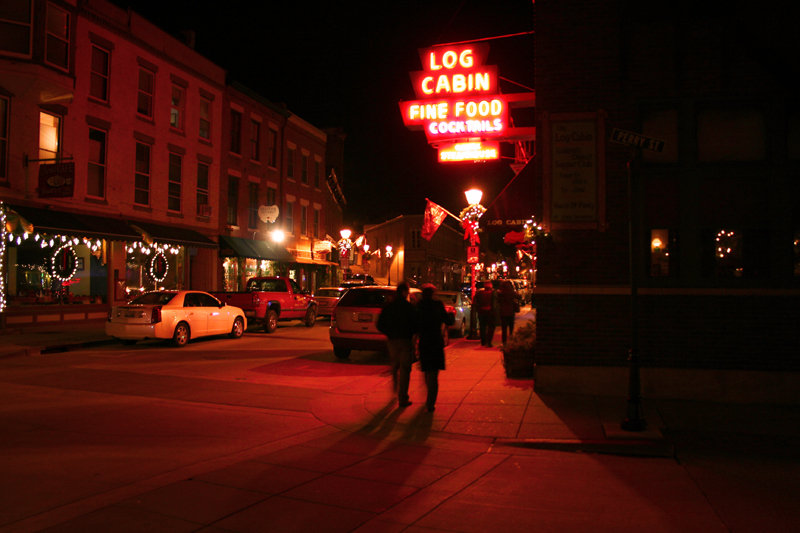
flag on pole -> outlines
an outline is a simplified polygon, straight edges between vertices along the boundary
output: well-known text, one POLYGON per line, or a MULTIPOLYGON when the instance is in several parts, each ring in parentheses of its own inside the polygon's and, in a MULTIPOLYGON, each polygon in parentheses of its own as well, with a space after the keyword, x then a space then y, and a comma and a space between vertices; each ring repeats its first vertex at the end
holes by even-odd
POLYGON ((430 241, 433 236, 446 217, 448 213, 444 208, 426 198, 427 205, 425 210, 421 235, 426 240, 430 241))

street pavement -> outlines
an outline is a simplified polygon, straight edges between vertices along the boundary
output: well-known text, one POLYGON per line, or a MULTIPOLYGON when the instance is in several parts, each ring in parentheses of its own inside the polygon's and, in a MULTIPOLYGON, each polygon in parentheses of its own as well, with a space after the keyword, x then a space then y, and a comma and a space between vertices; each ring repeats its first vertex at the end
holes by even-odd
MULTIPOLYGON (((471 532, 496 531, 790 531, 800 525, 800 455, 796 445, 800 432, 800 407, 780 405, 747 405, 643 399, 646 431, 626 432, 618 427, 626 408, 626 398, 535 393, 532 380, 506 379, 500 349, 481 347, 478 341, 457 339, 447 348, 447 369, 440 374, 440 395, 434 414, 425 411, 425 383, 415 367, 410 390, 412 405, 401 410, 393 399, 388 373, 356 373, 347 384, 320 392, 290 411, 268 410, 268 415, 281 421, 282 433, 255 446, 227 448, 211 459, 180 461, 186 451, 176 447, 174 467, 146 473, 130 466, 112 483, 89 487, 90 481, 55 472, 47 484, 49 498, 31 499, 11 509, 14 493, 37 494, 36 481, 25 476, 26 468, 39 469, 7 434, 20 430, 6 395, 0 415, 0 431, 7 436, 0 448, 7 475, 0 471, 0 531, 448 531, 471 532)), ((3 332, 0 336, 0 359, 36 358, 109 343, 101 322, 3 332)), ((229 398, 254 390, 234 383, 220 384, 217 393, 229 398)), ((535 312, 526 307, 517 321, 535 319, 535 312)))

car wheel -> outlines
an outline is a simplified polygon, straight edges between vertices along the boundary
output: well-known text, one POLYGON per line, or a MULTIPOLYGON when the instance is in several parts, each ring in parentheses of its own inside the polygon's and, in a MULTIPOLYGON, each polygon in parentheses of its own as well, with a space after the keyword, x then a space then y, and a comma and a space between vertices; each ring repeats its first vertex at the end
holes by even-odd
POLYGON ((304 318, 304 322, 307 327, 311 327, 315 325, 316 319, 316 311, 314 307, 309 307, 304 318))
POLYGON ((466 325, 466 321, 464 318, 460 323, 458 331, 458 336, 463 338, 466 334, 467 329, 466 325))
POLYGON ((350 356, 351 349, 348 348, 334 347, 334 355, 339 359, 346 359, 350 356))
POLYGON ((268 310, 265 317, 264 322, 264 330, 268 333, 273 333, 277 329, 278 323, 278 317, 277 313, 273 310, 268 310))
POLYGON ((182 347, 186 345, 190 339, 190 329, 188 324, 184 322, 180 322, 176 327, 173 336, 173 341, 174 345, 178 347, 182 347))
POLYGON ((229 337, 236 339, 241 338, 244 332, 244 323, 242 317, 236 317, 233 323, 232 329, 229 337))
POLYGON ((135 345, 137 341, 138 340, 132 339, 121 339, 121 343, 124 345, 135 345))

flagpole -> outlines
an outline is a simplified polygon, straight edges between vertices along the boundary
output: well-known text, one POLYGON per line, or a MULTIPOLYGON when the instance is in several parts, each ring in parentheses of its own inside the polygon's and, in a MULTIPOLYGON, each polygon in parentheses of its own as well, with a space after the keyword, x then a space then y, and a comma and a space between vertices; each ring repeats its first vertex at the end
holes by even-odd
MULTIPOLYGON (((444 211, 447 215, 451 216, 460 222, 461 222, 461 218, 457 216, 450 212, 439 204, 436 204, 436 205, 444 211)), ((426 196, 426 201, 430 202, 435 204, 435 202, 430 201, 426 196)))

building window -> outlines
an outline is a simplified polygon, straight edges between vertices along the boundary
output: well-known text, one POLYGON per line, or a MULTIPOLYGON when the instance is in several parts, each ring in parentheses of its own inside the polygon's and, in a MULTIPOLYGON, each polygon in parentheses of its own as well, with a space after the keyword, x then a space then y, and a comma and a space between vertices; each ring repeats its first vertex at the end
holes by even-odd
POLYGON ((313 218, 313 223, 312 234, 314 238, 320 238, 320 209, 314 209, 313 218))
POLYGON ((295 163, 296 149, 292 148, 288 148, 287 153, 287 177, 294 178, 295 168, 295 163))
POLYGON ((308 184, 308 173, 309 159, 308 155, 302 153, 301 158, 301 182, 304 184, 308 184))
POLYGON ((261 124, 257 121, 251 119, 250 152, 250 158, 255 161, 260 161, 260 128, 261 124))
POLYGON ((107 151, 107 132, 99 129, 89 128, 89 154, 87 180, 87 195, 91 197, 100 198, 105 198, 105 186, 107 151))
POLYGON ((39 160, 54 160, 58 158, 61 138, 61 117, 45 112, 40 112, 39 139, 39 160))
POLYGON ((8 179, 7 168, 8 132, 9 108, 9 99, 1 95, 0 94, 0 180, 5 181, 8 179))
POLYGON ((300 221, 300 233, 303 237, 307 235, 307 229, 308 207, 304 205, 301 206, 300 221))
POLYGON ((278 132, 272 128, 268 128, 267 149, 268 152, 267 157, 267 162, 270 167, 277 167, 277 148, 278 132))
POLYGON ((47 4, 46 27, 46 50, 45 57, 47 63, 65 70, 69 69, 69 39, 70 17, 68 12, 51 4, 47 4))
POLYGON ((410 248, 421 248, 421 229, 412 229, 410 235, 410 248))
POLYGON ((137 113, 148 118, 153 118, 154 84, 155 75, 152 71, 140 67, 138 77, 137 113))
POLYGON ((231 152, 235 154, 241 154, 241 137, 242 119, 242 115, 239 111, 231 110, 230 149, 231 152))
POLYGON ((4 2, 0 10, 0 51, 14 55, 25 56, 31 56, 32 36, 32 0, 22 0, 14 2, 4 2))
POLYGON ((675 253, 674 244, 676 240, 673 236, 673 232, 667 229, 652 229, 650 239, 650 277, 675 277, 674 268, 671 267, 675 253))
POLYGON ((714 273, 715 277, 729 278, 732 277, 742 277, 744 271, 744 267, 742 253, 742 235, 736 231, 728 229, 722 229, 717 232, 714 238, 714 273))
POLYGON ((249 185, 248 224, 248 228, 252 229, 257 228, 258 224, 259 193, 259 184, 250 182, 249 185))
POLYGON ((182 156, 178 154, 170 152, 169 157, 168 184, 168 203, 167 207, 169 211, 177 212, 181 212, 182 180, 182 156))
POLYGON ((151 145, 137 142, 135 150, 135 172, 134 195, 134 203, 140 205, 149 206, 151 164, 151 145))
POLYGON ((208 98, 200 97, 200 105, 199 136, 201 139, 210 140, 211 105, 211 101, 208 98))
POLYGON ((294 202, 286 201, 285 226, 285 231, 290 234, 294 234, 294 218, 293 214, 294 210, 294 202))
POLYGON ((321 172, 321 162, 315 159, 314 164, 314 187, 318 189, 320 188, 321 172))
POLYGON ((204 216, 210 216, 209 205, 209 166, 203 162, 198 162, 197 171, 197 186, 196 195, 197 203, 197 215, 204 216))
POLYGON ((227 218, 227 224, 230 226, 237 226, 238 218, 238 200, 239 178, 234 176, 229 176, 228 185, 228 195, 227 218))
POLYGON ((766 126, 764 114, 760 110, 749 108, 741 109, 708 109, 700 112, 698 116, 697 130, 698 146, 698 160, 704 162, 745 161, 760 161, 766 157, 766 126))
POLYGON ((276 188, 272 187, 268 187, 267 192, 266 205, 276 205, 277 192, 276 188))
POLYGON ((170 110, 170 127, 183 131, 183 126, 185 102, 185 90, 181 87, 173 84, 171 93, 170 110))
POLYGON ((92 44, 91 59, 90 90, 90 96, 99 100, 106 102, 108 101, 109 91, 110 59, 110 51, 106 50, 95 44, 92 44))

